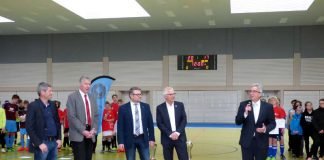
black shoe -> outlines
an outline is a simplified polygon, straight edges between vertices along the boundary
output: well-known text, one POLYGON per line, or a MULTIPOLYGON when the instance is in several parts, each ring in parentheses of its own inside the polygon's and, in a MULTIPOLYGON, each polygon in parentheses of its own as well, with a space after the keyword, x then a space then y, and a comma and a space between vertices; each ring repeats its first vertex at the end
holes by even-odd
POLYGON ((279 156, 281 157, 281 160, 286 160, 286 157, 283 155, 279 156))
POLYGON ((314 157, 311 159, 315 160, 319 160, 319 158, 318 157, 314 157))

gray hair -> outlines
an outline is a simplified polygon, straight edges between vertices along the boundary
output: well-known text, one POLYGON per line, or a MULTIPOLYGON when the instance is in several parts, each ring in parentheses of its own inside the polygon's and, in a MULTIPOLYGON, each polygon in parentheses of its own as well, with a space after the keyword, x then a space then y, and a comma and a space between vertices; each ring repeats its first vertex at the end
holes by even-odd
POLYGON ((253 87, 257 87, 259 90, 261 94, 263 91, 263 87, 261 83, 254 83, 250 86, 253 87))
POLYGON ((174 89, 171 87, 165 87, 163 93, 163 95, 167 95, 168 93, 168 91, 173 91, 174 93, 174 89))
POLYGON ((85 76, 81 76, 79 80, 79 83, 82 83, 83 80, 87 80, 91 81, 89 77, 85 76))
POLYGON ((40 97, 41 91, 47 91, 49 87, 50 89, 52 86, 48 83, 44 82, 40 82, 37 87, 37 92, 40 97))

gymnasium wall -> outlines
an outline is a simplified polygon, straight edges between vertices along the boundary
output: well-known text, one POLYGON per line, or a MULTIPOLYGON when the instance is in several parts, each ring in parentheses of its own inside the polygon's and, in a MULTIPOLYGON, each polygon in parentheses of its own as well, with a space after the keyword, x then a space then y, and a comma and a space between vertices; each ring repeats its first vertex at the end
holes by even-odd
POLYGON ((189 122, 233 123, 239 102, 247 98, 246 90, 251 83, 262 82, 265 88, 264 97, 267 98, 272 95, 280 97, 284 106, 288 111, 291 99, 297 98, 303 101, 310 100, 317 106, 319 98, 324 97, 324 49, 323 44, 324 26, 306 26, 302 27, 281 27, 190 30, 125 32, 40 35, 0 36, 0 101, 9 100, 12 94, 17 93, 24 99, 33 100, 38 96, 35 91, 37 83, 41 81, 47 81, 54 85, 54 98, 62 101, 62 107, 65 107, 67 96, 78 87, 78 80, 81 75, 93 77, 104 74, 116 78, 108 98, 114 93, 118 94, 124 101, 128 101, 128 95, 127 90, 132 86, 140 86, 143 90, 143 101, 151 105, 152 113, 155 118, 155 107, 163 102, 162 89, 166 86, 173 86, 177 92, 177 100, 184 102, 189 122), (180 54, 217 54, 217 70, 201 71, 177 71, 176 56, 180 54))
POLYGON ((282 99, 282 103, 287 111, 291 100, 297 98, 304 102, 307 100, 314 102, 314 106, 318 106, 318 99, 324 96, 324 85, 323 76, 324 58, 301 58, 300 54, 296 54, 293 59, 232 59, 230 55, 218 55, 217 62, 217 70, 201 71, 180 71, 176 70, 176 56, 164 56, 163 61, 118 61, 54 63, 48 60, 48 63, 20 63, 0 64, 0 75, 5 75, 0 80, 0 100, 8 100, 12 94, 17 93, 24 99, 31 100, 38 98, 35 89, 38 82, 50 80, 54 87, 54 99, 62 100, 62 107, 65 107, 67 96, 78 87, 78 78, 82 75, 87 75, 93 77, 104 74, 107 69, 107 74, 117 79, 112 86, 111 92, 108 96, 108 100, 111 100, 110 96, 114 93, 118 94, 126 103, 129 100, 127 90, 132 86, 140 86, 143 90, 143 101, 151 104, 153 116, 155 117, 155 107, 159 104, 163 102, 162 90, 164 86, 173 86, 177 92, 176 99, 185 103, 189 122, 212 122, 233 123, 239 102, 247 98, 246 90, 251 83, 260 82, 265 86, 264 96, 266 99, 270 96, 275 95, 282 99))
POLYGON ((47 58, 52 58, 53 62, 101 62, 103 57, 109 57, 109 61, 153 61, 162 60, 164 55, 195 54, 206 54, 208 53, 233 55, 233 59, 278 59, 293 58, 293 53, 302 53, 302 58, 313 58, 324 57, 323 51, 324 47, 322 44, 324 40, 324 26, 320 25, 318 26, 308 26, 245 28, 211 29, 176 30, 142 31, 116 32, 94 33, 77 33, 34 35, 6 35, 0 36, 0 63, 45 63, 47 58))

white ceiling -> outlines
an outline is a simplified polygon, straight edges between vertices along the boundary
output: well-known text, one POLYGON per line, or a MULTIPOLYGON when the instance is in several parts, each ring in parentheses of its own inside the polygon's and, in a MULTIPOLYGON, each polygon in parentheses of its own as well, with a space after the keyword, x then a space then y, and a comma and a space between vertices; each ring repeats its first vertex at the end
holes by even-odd
POLYGON ((265 13, 230 14, 230 0, 137 0, 151 16, 147 18, 132 18, 110 19, 88 20, 83 19, 77 15, 62 7, 51 0, 0 0, 0 15, 15 21, 14 23, 0 23, 0 35, 17 34, 38 34, 61 33, 96 32, 131 31, 138 30, 160 30, 183 29, 212 28, 225 28, 248 27, 279 26, 319 25, 324 25, 324 0, 317 0, 310 6, 309 11, 265 13))

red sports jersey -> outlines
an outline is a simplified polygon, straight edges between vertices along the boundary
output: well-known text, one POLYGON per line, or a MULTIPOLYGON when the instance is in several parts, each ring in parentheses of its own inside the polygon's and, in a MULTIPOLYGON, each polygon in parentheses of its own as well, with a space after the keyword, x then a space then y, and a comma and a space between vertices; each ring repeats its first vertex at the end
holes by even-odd
POLYGON ((286 118, 286 114, 284 109, 282 107, 278 106, 274 106, 274 110, 275 118, 278 119, 285 119, 286 118))
POLYGON ((102 131, 113 131, 114 129, 114 124, 116 120, 115 114, 113 110, 112 109, 110 110, 105 108, 103 114, 102 127, 102 131))
POLYGON ((68 115, 67 111, 68 113, 67 108, 65 108, 64 111, 64 123, 63 124, 64 128, 69 128, 68 117, 68 115))
POLYGON ((17 114, 16 116, 18 109, 18 105, 9 103, 10 104, 6 104, 4 107, 6 115, 6 119, 9 120, 17 121, 16 120, 16 118, 17 114))
POLYGON ((115 121, 119 120, 118 119, 118 115, 119 105, 118 103, 113 103, 111 104, 112 108, 112 109, 115 115, 115 121))
POLYGON ((58 108, 58 113, 61 125, 62 123, 63 125, 64 119, 65 114, 63 110, 59 109, 58 108))

